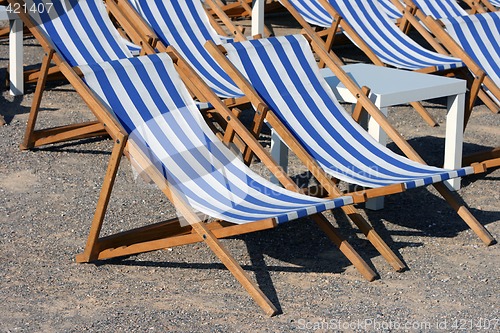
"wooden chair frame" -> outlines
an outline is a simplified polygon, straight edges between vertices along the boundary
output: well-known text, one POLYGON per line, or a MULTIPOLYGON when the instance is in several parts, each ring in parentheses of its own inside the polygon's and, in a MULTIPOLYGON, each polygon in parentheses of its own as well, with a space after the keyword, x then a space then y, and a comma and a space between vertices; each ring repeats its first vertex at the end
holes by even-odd
POLYGON ((476 13, 493 12, 500 10, 494 6, 489 0, 462 0, 471 8, 472 14, 476 13))
MULTIPOLYGON (((257 112, 254 122, 267 120, 276 132, 318 180, 320 184, 328 190, 329 183, 327 181, 328 177, 320 167, 296 140, 268 107, 249 83, 228 60, 224 54, 224 47, 208 42, 206 46, 211 54, 216 58, 224 69, 233 79, 240 88, 250 99, 253 105, 258 105, 260 111, 266 110, 264 117, 257 112)), ((423 164, 427 164, 401 135, 388 121, 386 117, 373 103, 366 95, 366 90, 361 89, 336 63, 330 56, 322 41, 312 30, 307 33, 311 38, 311 45, 315 52, 324 60, 326 64, 353 95, 357 97, 358 103, 382 128, 405 155, 410 159, 423 164)), ((468 209, 441 181, 432 185, 458 214, 462 219, 479 237, 487 246, 496 242, 489 232, 481 225, 468 209)), ((484 172, 486 169, 484 164, 474 164, 474 172, 484 172)), ((386 188, 377 189, 383 193, 386 188)))
MULTIPOLYGON (((342 207, 343 211, 348 217, 363 233, 373 245, 396 271, 403 271, 407 267, 387 245, 373 228, 357 211, 352 205, 342 207)), ((114 3, 108 7, 110 11, 123 25, 124 30, 128 33, 132 39, 147 36, 155 36, 151 28, 139 16, 133 7, 126 1, 111 1, 114 3), (135 27, 132 22, 136 22, 135 27)), ((333 197, 337 197, 343 195, 335 183, 319 166, 305 150, 301 148, 300 144, 289 135, 290 140, 294 140, 293 145, 300 153, 307 162, 315 165, 313 174, 321 183, 322 190, 326 191, 327 195, 333 197)), ((264 119, 268 113, 268 108, 261 102, 253 104, 257 109, 256 117, 253 122, 253 126, 251 130, 256 138, 261 131, 264 119)), ((378 189, 367 190, 366 194, 367 198, 370 198, 391 193, 396 193, 404 190, 400 185, 386 187, 382 190, 378 189)), ((250 164, 254 151, 247 146, 242 151, 245 161, 250 164)), ((167 48, 158 41, 154 47, 159 51, 163 51, 167 48)), ((252 100, 245 96, 244 101, 246 103, 252 102, 252 100)), ((226 128, 226 134, 231 133, 231 126, 226 128)), ((243 36, 238 36, 238 40, 245 40, 243 36)), ((223 119, 227 118, 223 115, 221 115, 223 119)))
MULTIPOLYGON (((128 138, 127 133, 82 80, 78 68, 73 68, 66 63, 26 13, 19 13, 20 17, 40 43, 45 53, 38 89, 43 89, 43 80, 51 59, 88 106, 96 117, 95 127, 103 130, 112 138, 114 145, 90 230, 85 250, 76 257, 77 262, 86 262, 130 255, 204 241, 209 247, 268 315, 275 315, 278 311, 254 282, 248 276, 220 242, 219 239, 276 227, 276 222, 273 218, 242 225, 236 225, 222 221, 213 221, 207 224, 193 211, 169 185, 162 175, 155 168, 150 168, 151 162, 128 138), (101 231, 122 154, 133 156, 134 160, 160 188, 185 219, 189 222, 189 226, 181 226, 178 219, 171 220, 103 237, 99 236, 101 231)), ((230 124, 230 128, 245 141, 255 154, 287 189, 300 192, 301 190, 276 164, 268 152, 264 150, 253 134, 244 127, 231 110, 203 83, 199 77, 172 47, 165 50, 173 60, 176 67, 184 82, 197 85, 200 92, 230 124)), ((367 280, 372 281, 377 275, 343 237, 339 235, 336 228, 321 214, 315 214, 310 217, 339 248, 367 280)), ((377 189, 351 193, 356 203, 363 202, 368 198, 377 194, 377 189)), ((155 51, 146 45, 145 53, 155 51)), ((8 0, 15 4, 22 0, 8 0)), ((33 124, 36 119, 36 113, 32 118, 33 124)))
MULTIPOLYGON (((325 47, 338 65, 344 65, 343 61, 331 50, 335 42, 335 37, 338 31, 342 29, 348 32, 351 38, 355 39, 356 43, 374 64, 380 66, 385 66, 367 45, 354 31, 342 18, 333 8, 328 2, 327 4, 328 8, 333 10, 328 12, 333 17, 332 26, 322 33, 328 36, 325 40, 324 45, 325 47)), ((314 30, 305 20, 297 10, 292 6, 288 0, 281 0, 282 4, 287 8, 292 15, 299 23, 303 27, 304 32, 310 32, 314 30)), ((438 123, 430 113, 424 108, 420 102, 411 102, 410 105, 417 111, 427 124, 433 127, 438 126, 438 123)), ((325 66, 323 59, 320 56, 320 66, 323 67, 325 66)), ((403 27, 406 23, 402 20, 400 27, 403 27)), ((321 37, 322 34, 316 34, 321 37)))
POLYGON ((450 55, 461 59, 476 79, 476 81, 469 84, 470 96, 466 110, 466 124, 472 108, 478 96, 492 112, 496 113, 500 112, 500 106, 493 101, 481 87, 482 83, 496 96, 500 96, 500 89, 484 72, 480 67, 448 34, 444 29, 441 22, 431 17, 426 15, 410 0, 405 0, 405 6, 399 0, 391 0, 396 7, 403 13, 403 17, 408 21, 409 25, 415 29, 431 46, 436 52, 447 55, 450 55))
MULTIPOLYGON (((395 6, 401 11, 412 27, 416 29, 436 51, 440 53, 454 56, 461 59, 477 79, 473 83, 470 87, 470 95, 475 95, 479 97, 491 111, 496 113, 500 112, 500 106, 493 101, 481 87, 481 83, 486 87, 496 96, 500 97, 500 88, 486 74, 481 68, 458 44, 444 29, 442 23, 430 16, 426 16, 411 0, 405 0, 406 7, 397 0, 392 0, 395 6)), ((470 155, 463 158, 463 165, 469 165, 475 162, 482 162, 489 168, 500 166, 500 149, 496 148, 487 152, 470 155)), ((468 123, 475 100, 469 99, 464 118, 464 132, 468 123)))

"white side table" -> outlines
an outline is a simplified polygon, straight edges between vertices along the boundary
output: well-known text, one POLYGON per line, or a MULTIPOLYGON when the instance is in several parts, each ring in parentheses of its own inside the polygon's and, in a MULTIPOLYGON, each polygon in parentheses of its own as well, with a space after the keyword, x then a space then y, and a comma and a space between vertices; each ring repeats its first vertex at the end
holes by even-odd
POLYGON ((9 42, 9 51, 10 95, 22 95, 24 91, 23 62, 23 27, 22 20, 15 14, 7 12, 6 7, 4 6, 0 6, 0 20, 9 20, 10 27, 9 42))
MULTIPOLYGON (((353 64, 342 67, 354 80, 360 86, 366 86, 371 89, 370 98, 379 109, 387 116, 389 106, 442 97, 448 97, 447 107, 444 168, 451 169, 461 168, 463 136, 463 127, 466 85, 466 81, 457 79, 394 69, 366 64, 353 64)), ((328 68, 320 70, 322 75, 331 87, 338 100, 349 103, 356 103, 356 99, 328 68)), ((286 171, 288 148, 284 145, 276 134, 272 131, 271 155, 286 171)), ((381 143, 385 145, 387 141, 387 136, 380 127, 373 119, 368 119, 368 132, 381 143)), ((374 210, 383 208, 383 196, 367 202, 366 207, 374 210)), ((446 181, 447 186, 453 190, 458 190, 460 186, 460 178, 446 181)))

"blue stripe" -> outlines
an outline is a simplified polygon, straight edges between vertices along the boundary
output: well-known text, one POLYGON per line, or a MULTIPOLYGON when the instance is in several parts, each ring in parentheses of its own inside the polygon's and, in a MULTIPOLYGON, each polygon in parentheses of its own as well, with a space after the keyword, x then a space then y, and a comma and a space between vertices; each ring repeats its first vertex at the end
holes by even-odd
POLYGON ((437 1, 433 0, 414 0, 415 4, 427 15, 432 15, 434 18, 439 19, 455 17, 463 15, 465 11, 461 8, 455 0, 441 0, 437 1), (428 10, 423 10, 423 3, 427 6, 428 10), (439 13, 443 11, 443 14, 439 13))
MULTIPOLYGON (((294 48, 295 55, 304 66, 302 70, 306 72, 307 80, 297 74, 277 39, 273 38, 267 39, 273 46, 280 59, 288 69, 287 73, 297 89, 301 89, 300 94, 310 108, 306 113, 317 117, 319 121, 331 135, 331 139, 343 147, 366 165, 374 165, 366 157, 355 150, 346 139, 341 136, 337 131, 324 117, 321 110, 317 109, 311 94, 316 94, 321 97, 328 109, 347 131, 352 134, 354 140, 366 147, 370 147, 373 153, 388 162, 408 171, 428 174, 430 170, 417 168, 404 164, 383 152, 378 150, 359 133, 360 129, 354 128, 341 113, 320 84, 314 72, 306 65, 308 60, 301 49, 299 44, 293 36, 283 36, 294 48), (307 90, 299 84, 305 81, 313 85, 314 91, 307 90)), ((312 156, 325 166, 340 173, 341 171, 327 161, 326 157, 319 154, 290 126, 285 117, 272 97, 273 93, 267 90, 259 74, 261 69, 256 67, 249 57, 244 46, 238 43, 232 45, 239 55, 252 84, 259 94, 312 156)), ((315 140, 329 155, 354 172, 367 176, 364 171, 353 166, 329 144, 327 140, 321 136, 308 120, 308 116, 303 113, 295 102, 294 98, 290 95, 286 100, 288 107, 293 111, 299 122, 315 140)), ((287 96, 286 91, 286 86, 281 80, 282 76, 278 74, 273 66, 274 59, 270 59, 258 40, 249 41, 259 52, 259 56, 269 74, 283 97, 287 96)), ((396 174, 381 167, 380 172, 384 172, 388 175, 405 179, 410 177, 403 174, 396 174)), ((387 184, 387 180, 381 177, 376 178, 372 176, 371 181, 380 184, 387 184)), ((348 176, 355 177, 354 173, 348 176)))
POLYGON ((468 17, 463 17, 465 16, 447 19, 452 25, 459 43, 467 54, 472 57, 477 64, 488 74, 491 72, 492 76, 500 77, 500 64, 495 61, 494 54, 498 60, 498 54, 500 54, 500 44, 498 31, 492 31, 488 23, 488 18, 492 19, 496 28, 500 27, 500 14, 496 13, 486 13, 484 14, 478 14, 468 17), (476 37, 471 39, 466 36, 462 26, 459 21, 463 20, 466 24, 466 28, 476 37), (483 40, 480 35, 478 28, 475 24, 475 18, 479 22, 480 26, 486 36, 491 38, 488 40, 483 40), (478 53, 484 57, 484 58, 478 56, 478 53), (476 45, 480 50, 475 49, 476 45))
MULTIPOLYGON (((121 48, 109 29, 109 23, 104 21, 97 6, 95 0, 68 0, 65 1, 72 11, 76 14, 78 21, 82 26, 86 34, 82 37, 74 28, 74 24, 73 19, 68 16, 66 10, 63 5, 62 1, 53 1, 54 5, 51 9, 57 12, 57 16, 61 21, 65 29, 75 44, 85 60, 85 63, 95 63, 97 60, 93 57, 98 54, 102 57, 104 61, 113 60, 127 57, 121 48), (105 40, 103 41, 97 38, 92 27, 91 22, 88 21, 89 17, 88 13, 84 12, 81 6, 81 2, 86 2, 91 12, 95 13, 89 18, 94 20, 95 26, 101 27, 102 31, 105 35, 105 40), (106 53, 103 44, 110 45, 114 53, 110 55, 106 53), (81 38, 90 38, 90 43, 87 41, 81 38)), ((41 27, 44 29, 67 62, 72 66, 82 65, 82 63, 78 63, 70 51, 65 45, 65 41, 54 26, 50 17, 46 12, 39 13, 42 20, 41 27)), ((41 4, 44 0, 32 0, 37 4, 41 4)))
POLYGON ((144 17, 154 30, 163 43, 169 45, 173 45, 189 62, 218 95, 222 97, 242 97, 243 95, 236 86, 232 80, 212 57, 196 37, 198 31, 205 37, 207 41, 212 39, 206 27, 202 26, 200 17, 195 17, 195 21, 201 23, 196 26, 189 26, 187 22, 186 15, 194 15, 196 12, 192 0, 186 0, 191 10, 191 13, 184 13, 177 1, 164 0, 155 2, 163 20, 162 22, 157 21, 151 10, 149 0, 139 0, 138 3, 144 17), (227 85, 217 79, 201 64, 199 59, 204 59, 209 65, 209 67, 216 71, 220 77, 227 81, 227 85), (190 41, 195 44, 195 50, 188 46, 185 40, 180 34, 181 29, 187 32, 194 37, 190 41), (170 12, 173 9, 179 18, 184 20, 186 23, 181 26, 176 26, 170 17, 170 12), (169 40, 166 34, 163 30, 162 24, 166 25, 170 34, 172 34, 173 40, 169 40))
POLYGON ((332 25, 333 19, 323 6, 317 1, 291 0, 289 0, 290 4, 303 16, 306 21, 312 24, 327 28, 332 25), (323 18, 326 17, 327 19, 323 18), (302 8, 300 6, 301 4, 302 8))
MULTIPOLYGON (((242 197, 246 203, 253 203, 259 207, 275 210, 270 213, 263 209, 244 207, 232 201, 232 210, 223 212, 227 218, 245 221, 255 221, 256 217, 263 218, 273 215, 281 215, 285 212, 292 212, 295 208, 276 204, 271 204, 266 200, 247 195, 243 190, 227 182, 226 174, 219 173, 208 161, 212 159, 217 159, 227 167, 225 171, 244 181, 248 186, 252 186, 262 193, 272 193, 273 197, 287 204, 293 202, 300 217, 307 213, 305 207, 315 206, 319 209, 325 209, 325 201, 303 196, 299 198, 289 196, 285 193, 274 193, 273 190, 247 175, 244 171, 237 168, 224 155, 219 146, 212 143, 200 127, 201 139, 206 141, 209 145, 211 156, 200 155, 200 151, 190 151, 198 161, 204 165, 209 172, 216 173, 215 178, 232 191, 233 197, 242 197), (244 212, 254 214, 249 217, 241 216, 244 212)), ((148 56, 156 71, 147 70, 138 59, 128 59, 134 68, 151 95, 159 109, 168 114, 166 106, 154 87, 158 80, 152 81, 151 78, 161 78, 161 82, 172 94, 172 98, 178 108, 187 107, 168 74, 161 59, 157 56, 148 56)), ((174 162, 192 177, 197 180, 197 184, 210 193, 212 198, 216 202, 228 202, 228 198, 223 197, 213 191, 211 185, 199 178, 200 174, 189 166, 183 156, 182 151, 170 143, 167 135, 152 122, 148 122, 148 126, 155 136, 169 153, 174 162)), ((135 127, 116 93, 107 76, 99 64, 89 66, 97 77, 100 86, 112 108, 125 128, 133 134, 135 127)), ((141 111, 141 116, 145 122, 153 117, 142 100, 143 96, 138 92, 130 78, 130 67, 124 68, 121 62, 111 62, 112 66, 119 77, 122 84, 126 89, 130 99, 134 101, 136 109, 141 111)), ((208 201, 202 198, 191 189, 182 184, 176 176, 167 170, 168 166, 160 164, 165 176, 189 199, 209 208, 213 211, 218 211, 212 200, 208 201)), ((186 135, 178 123, 169 116, 164 120, 170 120, 169 124, 181 142, 189 143, 187 147, 194 147, 194 143, 186 135)), ((186 112, 183 116, 186 122, 195 126, 197 121, 190 112, 186 112)), ((281 216, 280 221, 288 220, 288 216, 281 216)), ((145 141, 142 148, 149 147, 145 141)))
POLYGON ((434 66, 439 70, 451 68, 461 63, 441 56, 437 53, 428 51, 417 44, 395 27, 394 23, 387 19, 384 13, 372 2, 368 1, 364 1, 358 6, 355 7, 352 0, 336 0, 330 2, 339 13, 350 25, 356 31, 358 25, 363 31, 358 33, 364 33, 369 37, 365 41, 369 46, 371 41, 384 51, 382 52, 375 48, 371 50, 387 63, 393 62, 399 63, 401 67, 409 67, 416 66, 422 68, 434 66), (380 25, 384 26, 389 32, 389 36, 382 35, 380 25), (406 48, 418 54, 423 58, 418 58, 404 50, 406 48), (340 3, 345 4, 348 12, 343 12, 340 3), (371 8, 376 17, 372 17, 366 8, 371 8), (384 46, 381 41, 389 44, 389 47, 384 46), (352 14, 352 21, 350 16, 352 14))

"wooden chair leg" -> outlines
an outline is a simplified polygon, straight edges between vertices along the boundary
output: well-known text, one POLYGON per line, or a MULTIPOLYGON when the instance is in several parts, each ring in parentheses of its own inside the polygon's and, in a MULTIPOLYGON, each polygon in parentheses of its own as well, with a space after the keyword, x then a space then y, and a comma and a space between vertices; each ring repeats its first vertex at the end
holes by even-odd
POLYGON ((396 271, 400 272, 408 268, 393 251, 389 247, 382 239, 379 235, 373 228, 356 210, 353 206, 344 206, 342 208, 344 212, 349 218, 360 230, 375 248, 396 271))
POLYGON ((23 142, 19 147, 23 150, 33 148, 34 142, 33 134, 38 114, 41 101, 47 78, 47 75, 54 52, 52 48, 43 58, 39 76, 38 78, 33 101, 31 107, 23 142))
POLYGON ((98 251, 98 242, 99 236, 109 202, 110 197, 120 162, 123 154, 127 139, 124 136, 123 138, 117 139, 114 145, 106 173, 101 190, 95 214, 92 223, 87 242, 84 252, 76 256, 76 261, 80 263, 85 262, 89 262, 97 259, 98 251))
POLYGON ((479 237, 487 246, 495 244, 496 242, 494 238, 484 226, 474 217, 466 206, 460 203, 450 190, 442 183, 435 183, 434 186, 437 190, 464 221, 479 237))
POLYGON ((361 274, 370 282, 376 279, 377 275, 351 246, 346 239, 341 236, 336 229, 322 214, 316 214, 311 216, 311 217, 320 228, 330 239, 340 250, 361 274))
POLYGON ((485 105, 494 113, 499 113, 500 111, 500 106, 491 99, 485 91, 481 89, 478 93, 478 96, 485 105))
POLYGON ((410 103, 420 115, 427 123, 429 125, 432 127, 440 126, 439 125, 437 122, 429 112, 424 108, 420 102, 413 102, 411 103, 410 103))
POLYGON ((487 168, 494 167, 495 165, 496 164, 488 163, 488 161, 500 158, 500 147, 498 147, 491 150, 485 151, 480 152, 468 155, 463 157, 462 161, 462 165, 464 166, 468 166, 476 162, 482 163, 486 163, 487 164, 487 168))
POLYGON ((238 281, 247 291, 255 301, 263 310, 267 315, 272 316, 277 314, 278 310, 255 283, 251 280, 247 274, 220 242, 213 234, 210 230, 207 229, 203 223, 195 223, 191 225, 195 231, 203 238, 205 242, 221 261, 228 269, 238 281))

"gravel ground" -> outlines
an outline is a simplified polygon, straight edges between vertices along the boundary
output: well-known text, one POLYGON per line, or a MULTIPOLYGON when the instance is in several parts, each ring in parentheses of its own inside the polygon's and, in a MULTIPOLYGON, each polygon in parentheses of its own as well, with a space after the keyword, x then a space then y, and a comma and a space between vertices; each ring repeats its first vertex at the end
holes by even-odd
MULTIPOLYGON (((266 317, 214 255, 202 243, 92 264, 77 264, 73 257, 83 249, 112 145, 108 139, 93 139, 45 147, 34 151, 21 152, 18 147, 23 135, 34 88, 30 86, 25 96, 13 97, 3 90, 0 102, 0 112, 7 124, 0 129, 0 332, 81 332, 85 330, 108 332, 136 332, 331 331, 459 331, 498 332, 500 328, 499 297, 499 245, 486 247, 431 188, 418 189, 387 198, 385 210, 363 212, 393 250, 407 263, 410 269, 402 273, 395 273, 358 231, 338 212, 328 216, 381 277, 372 283, 365 281, 333 244, 308 220, 299 220, 273 230, 228 239, 222 241, 282 313, 272 318, 266 317)), ((160 221, 175 216, 173 208, 157 189, 136 179, 128 161, 122 161, 103 232, 108 233, 160 221)), ((499 169, 463 180, 463 188, 458 192, 469 205, 472 212, 495 237, 500 237, 499 169)), ((430 128, 408 106, 398 106, 391 109, 389 118, 430 164, 439 165, 442 161, 445 127, 430 128)), ((92 115, 69 85, 50 84, 43 101, 38 124, 43 127, 92 119, 92 115)), ((465 135, 464 151, 468 153, 500 145, 500 116, 491 114, 483 105, 477 105, 465 135)), ((32 39, 25 39, 26 65, 40 63, 42 50, 32 39)), ((442 125, 445 120, 444 106, 439 100, 425 104, 442 125)), ((0 81, 5 79, 9 46, 4 42, 0 47, 0 81)), ((299 175, 305 171, 291 155, 291 175, 299 175)), ((343 48, 340 52, 357 54, 354 48, 343 48)), ((267 144, 270 137, 262 135, 262 143, 267 144)), ((277 27, 277 34, 290 31, 277 27)))

